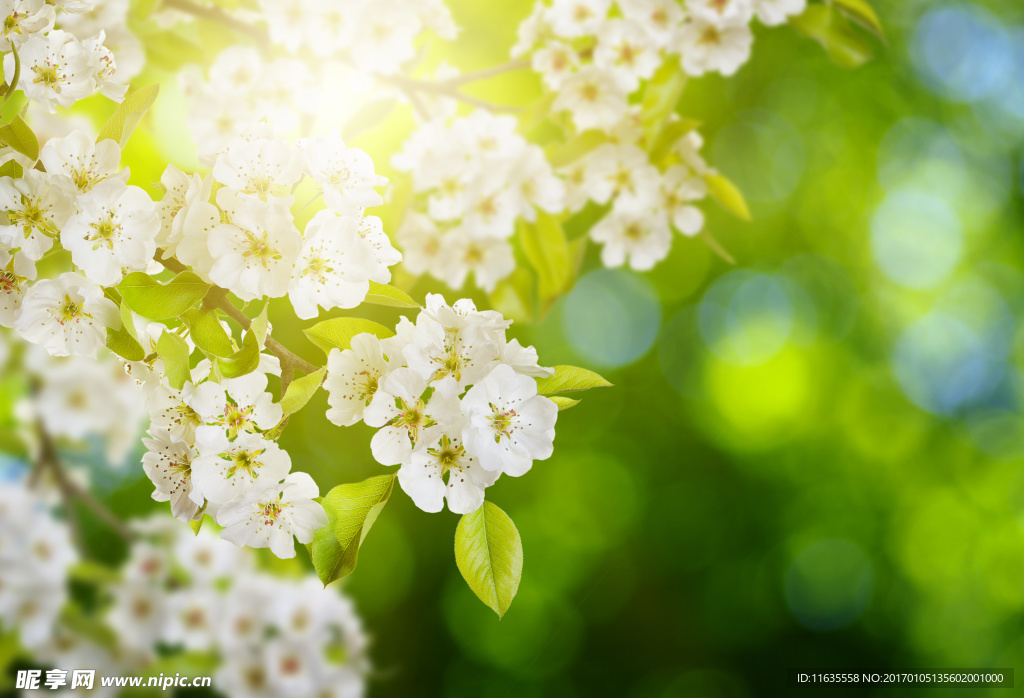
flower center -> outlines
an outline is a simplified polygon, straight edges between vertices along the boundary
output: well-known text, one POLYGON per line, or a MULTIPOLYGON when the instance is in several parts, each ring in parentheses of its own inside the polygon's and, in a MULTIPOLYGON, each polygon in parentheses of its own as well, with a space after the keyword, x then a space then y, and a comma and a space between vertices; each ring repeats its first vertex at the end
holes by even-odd
POLYGON ((228 403, 224 409, 224 423, 228 430, 229 438, 234 439, 240 431, 249 431, 251 426, 250 417, 252 410, 252 406, 244 408, 228 403))
POLYGON ((263 464, 259 457, 264 452, 263 449, 248 451, 241 449, 237 449, 221 455, 220 457, 231 461, 231 465, 227 469, 226 478, 233 478, 237 473, 243 473, 251 479, 255 479, 257 475, 257 471, 263 464))
POLYGON ((113 217, 109 215, 104 219, 89 225, 95 231, 88 237, 88 241, 95 243, 93 247, 97 249, 102 246, 106 246, 109 249, 113 249, 116 236, 120 230, 120 226, 114 222, 113 217))
POLYGON ((283 509, 279 501, 277 500, 264 504, 260 504, 260 513, 263 520, 263 524, 267 526, 273 526, 280 515, 283 509))
POLYGON ((281 260, 282 256, 271 244, 269 240, 269 235, 267 231, 263 231, 259 234, 254 233, 249 231, 245 231, 245 241, 243 245, 243 256, 254 260, 267 270, 271 261, 281 260))
POLYGON ((72 300, 69 295, 65 295, 64 301, 56 310, 55 315, 58 322, 62 325, 72 321, 77 322, 84 317, 89 318, 91 316, 83 311, 83 307, 77 302, 72 300))
POLYGON ((64 76, 60 72, 60 66, 52 64, 47 61, 42 66, 38 65, 32 66, 32 70, 38 75, 33 79, 33 83, 43 83, 46 87, 53 88, 59 83, 64 76))
POLYGON ((516 428, 515 422, 517 415, 516 411, 512 409, 501 410, 492 403, 489 405, 492 411, 492 415, 489 418, 493 430, 495 434, 495 442, 500 443, 502 436, 506 437, 511 439, 512 434, 516 428))
POLYGON ((327 275, 331 273, 333 269, 330 265, 328 257, 322 254, 322 247, 311 252, 307 260, 306 265, 302 272, 302 276, 312 275, 319 284, 324 284, 327 275))
POLYGON ((428 449, 428 454, 433 457, 441 469, 442 476, 451 470, 463 470, 462 461, 466 453, 463 444, 453 445, 451 440, 447 435, 443 435, 440 440, 438 449, 428 449))

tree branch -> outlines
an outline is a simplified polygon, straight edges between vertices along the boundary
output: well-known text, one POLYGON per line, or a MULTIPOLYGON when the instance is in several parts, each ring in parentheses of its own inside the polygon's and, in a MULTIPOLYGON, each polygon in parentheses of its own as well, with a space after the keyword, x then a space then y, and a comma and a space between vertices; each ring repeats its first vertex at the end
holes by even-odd
POLYGON ((242 35, 253 39, 260 50, 265 52, 269 43, 269 33, 259 27, 253 26, 234 17, 217 7, 208 7, 196 4, 190 0, 163 0, 163 7, 176 10, 199 18, 208 19, 217 22, 242 35))

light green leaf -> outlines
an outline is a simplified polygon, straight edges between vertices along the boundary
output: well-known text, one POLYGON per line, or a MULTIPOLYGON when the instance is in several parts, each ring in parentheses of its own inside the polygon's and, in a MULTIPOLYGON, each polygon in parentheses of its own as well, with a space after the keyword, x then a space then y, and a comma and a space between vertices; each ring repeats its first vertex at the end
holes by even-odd
POLYGON ((455 553, 458 569, 475 594, 502 618, 507 611, 518 589, 522 573, 523 557, 521 538, 511 519, 496 505, 486 501, 474 512, 463 516, 458 525, 455 535, 455 553))
POLYGON ((370 281, 369 286, 369 291, 364 302, 372 304, 404 308, 419 308, 420 306, 405 292, 395 287, 370 281))
POLYGON ((96 142, 106 139, 114 140, 123 149, 135 128, 155 101, 159 92, 159 84, 153 84, 138 89, 127 95, 110 118, 103 126, 96 142))
POLYGON ((568 397, 555 395, 547 397, 558 406, 559 411, 571 408, 580 403, 580 400, 573 399, 568 397))
POLYGON ((520 227, 520 240, 524 253, 537 273, 538 279, 538 291, 542 308, 548 307, 552 301, 565 291, 572 277, 572 271, 569 245, 560 222, 552 216, 543 212, 538 212, 537 220, 534 224, 523 222, 520 227))
POLYGON ((533 315, 533 277, 527 269, 517 266, 512 274, 498 282, 494 290, 488 296, 490 307, 500 312, 506 318, 524 322, 531 322, 533 315))
POLYGON ((21 63, 20 56, 17 50, 17 46, 12 41, 10 47, 14 63, 14 72, 10 84, 8 85, 3 97, 3 104, 6 104, 18 88, 21 72, 21 63))
POLYGON ((343 350, 350 348, 352 338, 361 333, 369 333, 381 339, 393 336, 394 332, 390 329, 378 323, 361 318, 353 317, 343 317, 323 321, 303 331, 307 337, 327 355, 333 347, 343 350))
POLYGON ((123 302, 119 305, 122 324, 120 329, 107 328, 106 346, 116 354, 129 361, 142 361, 145 357, 145 351, 138 340, 130 310, 123 302))
POLYGON ((872 6, 865 0, 831 0, 832 4, 839 8, 846 15, 865 26, 880 38, 884 39, 884 29, 881 22, 872 6))
POLYGON ((196 536, 198 536, 200 532, 206 517, 205 514, 209 502, 204 499, 204 503, 197 513, 197 517, 190 520, 190 526, 196 536))
POLYGON ((846 68, 857 68, 871 59, 872 52, 867 40, 851 26, 845 15, 830 5, 812 4, 799 16, 790 18, 789 23, 799 32, 819 42, 825 49, 833 63, 846 68))
POLYGON ((701 122, 691 119, 681 119, 667 122, 662 129, 650 150, 650 162, 658 163, 670 152, 679 139, 700 126, 701 122))
POLYGON ((281 401, 281 406, 286 417, 302 409, 312 397, 323 382, 326 372, 326 368, 322 368, 313 373, 291 381, 281 401))
POLYGON ((117 583, 120 578, 118 572, 110 567, 101 564, 91 560, 80 560, 68 568, 68 576, 73 580, 89 584, 102 585, 107 585, 117 583))
POLYGON ((253 372, 258 368, 260 361, 260 354, 263 348, 268 327, 268 320, 267 315, 268 307, 265 303, 260 314, 252 320, 249 328, 246 332, 242 342, 242 347, 236 352, 226 357, 218 358, 217 367, 222 377, 229 378, 234 378, 253 372))
POLYGON ((745 221, 751 221, 751 215, 747 204, 741 192, 729 179, 717 172, 710 172, 704 176, 709 192, 716 201, 732 214, 745 221))
POLYGON ((321 501, 328 518, 328 525, 317 530, 310 546, 311 557, 320 580, 326 585, 351 573, 356 567, 358 551, 369 530, 392 493, 395 474, 371 477, 359 483, 344 484, 334 487, 321 501))
POLYGON ((117 288, 125 302, 133 311, 144 317, 155 320, 163 320, 176 318, 204 298, 210 286, 194 273, 186 271, 179 274, 165 285, 161 284, 150 276, 142 272, 134 272, 129 274, 118 284, 117 288))
POLYGON ((98 618, 86 615, 77 603, 72 602, 64 605, 60 612, 59 621, 61 625, 74 632, 111 651, 117 649, 118 641, 116 633, 104 622, 98 618))
POLYGON ((15 178, 19 178, 23 177, 24 169, 20 163, 13 159, 9 160, 0 167, 0 177, 5 176, 15 178))
POLYGON ((0 127, 0 142, 12 148, 16 151, 26 156, 33 161, 37 160, 39 152, 39 142, 33 131, 20 116, 15 116, 10 123, 0 127))
POLYGON ((678 60, 665 61, 648 82, 644 90, 642 101, 641 124, 646 144, 652 146, 656 143, 660 134, 668 119, 669 115, 673 113, 685 86, 687 78, 678 60))
POLYGON ((595 372, 583 368, 566 365, 555 365, 554 369, 555 373, 552 376, 538 380, 538 394, 545 395, 551 395, 564 392, 577 391, 598 387, 604 387, 613 386, 610 382, 595 372))
POLYGON ((165 330, 158 340, 156 345, 157 353, 163 360, 165 373, 172 388, 179 389, 183 386, 185 382, 190 380, 190 354, 188 345, 183 338, 172 332, 165 330))
POLYGON ((565 143, 554 144, 547 149, 547 158, 552 167, 558 168, 563 167, 581 158, 609 140, 605 133, 595 130, 590 130, 578 135, 565 143))
POLYGON ((224 328, 213 313, 196 308, 190 308, 181 315, 181 319, 189 329, 189 336, 199 349, 213 356, 222 357, 230 356, 234 350, 231 339, 224 328))

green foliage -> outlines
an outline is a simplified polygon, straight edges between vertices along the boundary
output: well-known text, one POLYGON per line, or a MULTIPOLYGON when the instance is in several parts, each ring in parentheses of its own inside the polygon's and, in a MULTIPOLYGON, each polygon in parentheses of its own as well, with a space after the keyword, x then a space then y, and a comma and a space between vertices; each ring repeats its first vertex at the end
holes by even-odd
POLYGON ((455 553, 458 569, 475 594, 501 618, 508 610, 517 592, 522 574, 523 558, 522 542, 519 533, 511 519, 498 506, 486 501, 478 510, 462 517, 457 527, 455 537, 455 553))
POLYGON ((33 131, 20 116, 16 116, 10 123, 0 127, 0 142, 12 148, 16 151, 24 155, 33 161, 37 160, 39 152, 39 142, 33 131))
POLYGON ((590 130, 578 135, 566 143, 552 145, 546 151, 547 158, 552 167, 557 168, 563 167, 581 158, 609 140, 605 133, 595 130, 590 130))
POLYGON ((748 221, 752 219, 748 206, 741 192, 729 179, 717 172, 712 172, 705 175, 705 180, 708 186, 708 190, 712 197, 728 211, 744 221, 748 221))
POLYGON ((645 87, 642 98, 641 126, 643 130, 645 142, 650 145, 657 143, 662 130, 665 126, 669 117, 674 111, 687 81, 687 77, 678 61, 670 60, 663 63, 645 87))
POLYGON ((831 0, 832 4, 852 19, 862 24, 873 32, 880 38, 884 38, 884 29, 880 20, 873 7, 865 0, 831 0))
POLYGON ((130 309, 123 301, 119 305, 121 321, 121 327, 117 329, 107 328, 106 346, 116 354, 129 361, 142 361, 145 357, 145 351, 138 339, 130 309))
POLYGON ((301 410, 305 406, 322 384, 326 374, 326 367, 313 373, 293 380, 289 385, 281 401, 281 404, 285 417, 301 410))
POLYGON ((380 305, 403 308, 419 308, 420 306, 405 292, 393 286, 381 284, 370 281, 369 290, 364 302, 366 303, 380 305))
POLYGON ((265 304, 260 315, 253 320, 243 339, 241 348, 237 351, 228 356, 217 359, 216 365, 221 376, 228 378, 238 377, 255 371, 259 367, 260 357, 268 327, 267 308, 265 304))
POLYGON ((321 500, 328 517, 328 525, 317 530, 310 548, 311 557, 318 576, 325 586, 352 573, 356 566, 359 549, 371 527, 392 493, 395 474, 374 476, 358 483, 344 484, 335 487, 321 500))
POLYGON ((24 169, 21 164, 12 159, 0 166, 0 178, 5 176, 15 178, 19 178, 23 177, 24 169))
POLYGON ((872 56, 871 48, 867 41, 850 23, 845 14, 831 5, 817 4, 810 4, 801 15, 790 19, 790 23, 797 31, 817 41, 824 47, 830 58, 837 65, 847 68, 856 68, 867 62, 872 56))
POLYGON ((538 280, 538 293, 542 309, 546 309, 555 299, 566 291, 573 277, 570 248, 561 224, 557 219, 549 214, 538 211, 536 223, 521 222, 519 239, 524 252, 537 274, 538 280))
POLYGON ((571 408, 580 403, 580 400, 558 395, 548 396, 548 398, 558 406, 559 411, 571 408))
POLYGON ((566 392, 579 391, 597 387, 608 387, 613 385, 600 375, 590 370, 578 367, 565 365, 557 365, 553 367, 555 371, 554 375, 538 380, 538 394, 545 395, 551 395, 566 392))
POLYGON ((383 339, 394 335, 393 330, 373 321, 355 317, 343 317, 323 321, 305 330, 305 335, 326 354, 330 353, 331 349, 336 348, 343 350, 350 348, 352 338, 359 334, 368 333, 383 339))
POLYGON ((62 609, 60 615, 60 622, 69 629, 78 634, 107 649, 112 651, 117 648, 118 642, 116 633, 108 626, 98 619, 88 615, 76 603, 68 603, 62 609))
POLYGON ((118 284, 117 288, 128 307, 137 314, 153 320, 166 320, 176 318, 204 298, 211 286, 193 273, 186 270, 164 285, 143 272, 134 272, 129 274, 118 284))
POLYGON ((683 118, 670 121, 664 125, 650 149, 649 157, 652 162, 658 163, 666 157, 678 140, 701 125, 697 120, 683 118))
POLYGON ((121 148, 125 146, 133 131, 155 101, 159 92, 159 84, 153 84, 138 89, 128 94, 109 119, 103 126, 100 131, 97 142, 106 139, 114 140, 121 148))
POLYGON ((163 361, 165 374, 171 387, 177 389, 181 389, 185 382, 190 381, 190 354, 188 345, 184 339, 171 331, 165 330, 157 341, 157 353, 163 361))
POLYGON ((217 357, 228 357, 233 353, 234 349, 230 336, 218 320, 214 313, 197 308, 190 308, 180 316, 189 331, 189 336, 198 348, 206 354, 217 357))

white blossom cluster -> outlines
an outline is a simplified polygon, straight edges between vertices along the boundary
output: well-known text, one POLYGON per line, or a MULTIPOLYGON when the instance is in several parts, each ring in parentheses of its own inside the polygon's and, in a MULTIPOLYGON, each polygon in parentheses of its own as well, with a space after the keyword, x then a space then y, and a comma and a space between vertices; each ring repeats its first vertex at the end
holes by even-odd
POLYGON ((55 114, 57 107, 68 107, 98 90, 112 100, 121 101, 127 90, 126 81, 141 65, 141 49, 126 28, 127 2, 114 2, 115 7, 106 15, 116 15, 123 8, 119 18, 96 15, 84 18, 72 18, 76 14, 93 12, 93 4, 76 0, 69 2, 49 2, 45 0, 4 0, 0 5, 0 50, 3 54, 4 80, 10 85, 18 72, 17 88, 23 91, 27 99, 55 114), (128 49, 127 65, 121 71, 107 41, 106 30, 109 26, 118 47, 128 49))
POLYGON ((554 214, 564 209, 565 184, 554 173, 540 146, 528 143, 517 131, 518 122, 514 117, 495 115, 482 109, 449 121, 443 118, 429 121, 412 134, 392 161, 394 168, 411 173, 416 202, 409 210, 397 234, 407 270, 415 274, 428 273, 454 289, 460 289, 471 272, 477 286, 489 292, 516 268, 510 238, 514 235, 518 218, 535 222, 538 209, 554 214))
POLYGON ((529 56, 533 67, 541 75, 547 88, 556 93, 553 111, 569 111, 578 130, 598 129, 609 132, 625 117, 631 96, 668 60, 678 60, 686 74, 697 76, 713 71, 727 76, 735 73, 750 57, 753 35, 749 25, 755 16, 764 24, 775 25, 785 22, 788 16, 802 12, 807 0, 685 0, 569 0, 553 0, 536 4, 533 13, 520 25, 518 40, 512 51, 513 57, 529 56))
POLYGON ((402 489, 426 512, 439 512, 446 501, 451 512, 464 514, 477 510, 484 502, 484 491, 503 473, 517 477, 529 471, 534 460, 544 460, 552 454, 558 406, 537 392, 536 377, 552 375, 551 369, 540 367, 534 347, 522 347, 517 340, 507 341, 505 333, 511 323, 494 311, 477 311, 472 301, 463 298, 450 307, 440 295, 430 294, 415 322, 402 318, 393 337, 379 339, 368 332, 353 337, 350 349, 330 351, 325 387, 329 395, 328 420, 342 427, 361 421, 378 429, 371 441, 372 456, 383 465, 401 465, 397 476, 402 489))
MULTIPOLYGON (((0 591, 0 623, 5 631, 16 630, 19 642, 35 662, 60 668, 89 667, 101 675, 140 674, 167 650, 215 656, 214 686, 224 695, 356 698, 364 694, 368 642, 351 602, 310 575, 299 580, 278 578, 259 571, 252 556, 202 529, 196 536, 162 516, 132 523, 139 540, 132 544, 126 564, 100 585, 100 605, 95 621, 111 634, 111 643, 100 642, 99 633, 83 634, 80 626, 65 622, 62 613, 69 604, 67 585, 70 569, 78 560, 66 524, 54 518, 35 492, 19 482, 0 484, 0 555, 5 571, 0 591)), ((95 685, 97 695, 112 695, 114 690, 95 685)))

